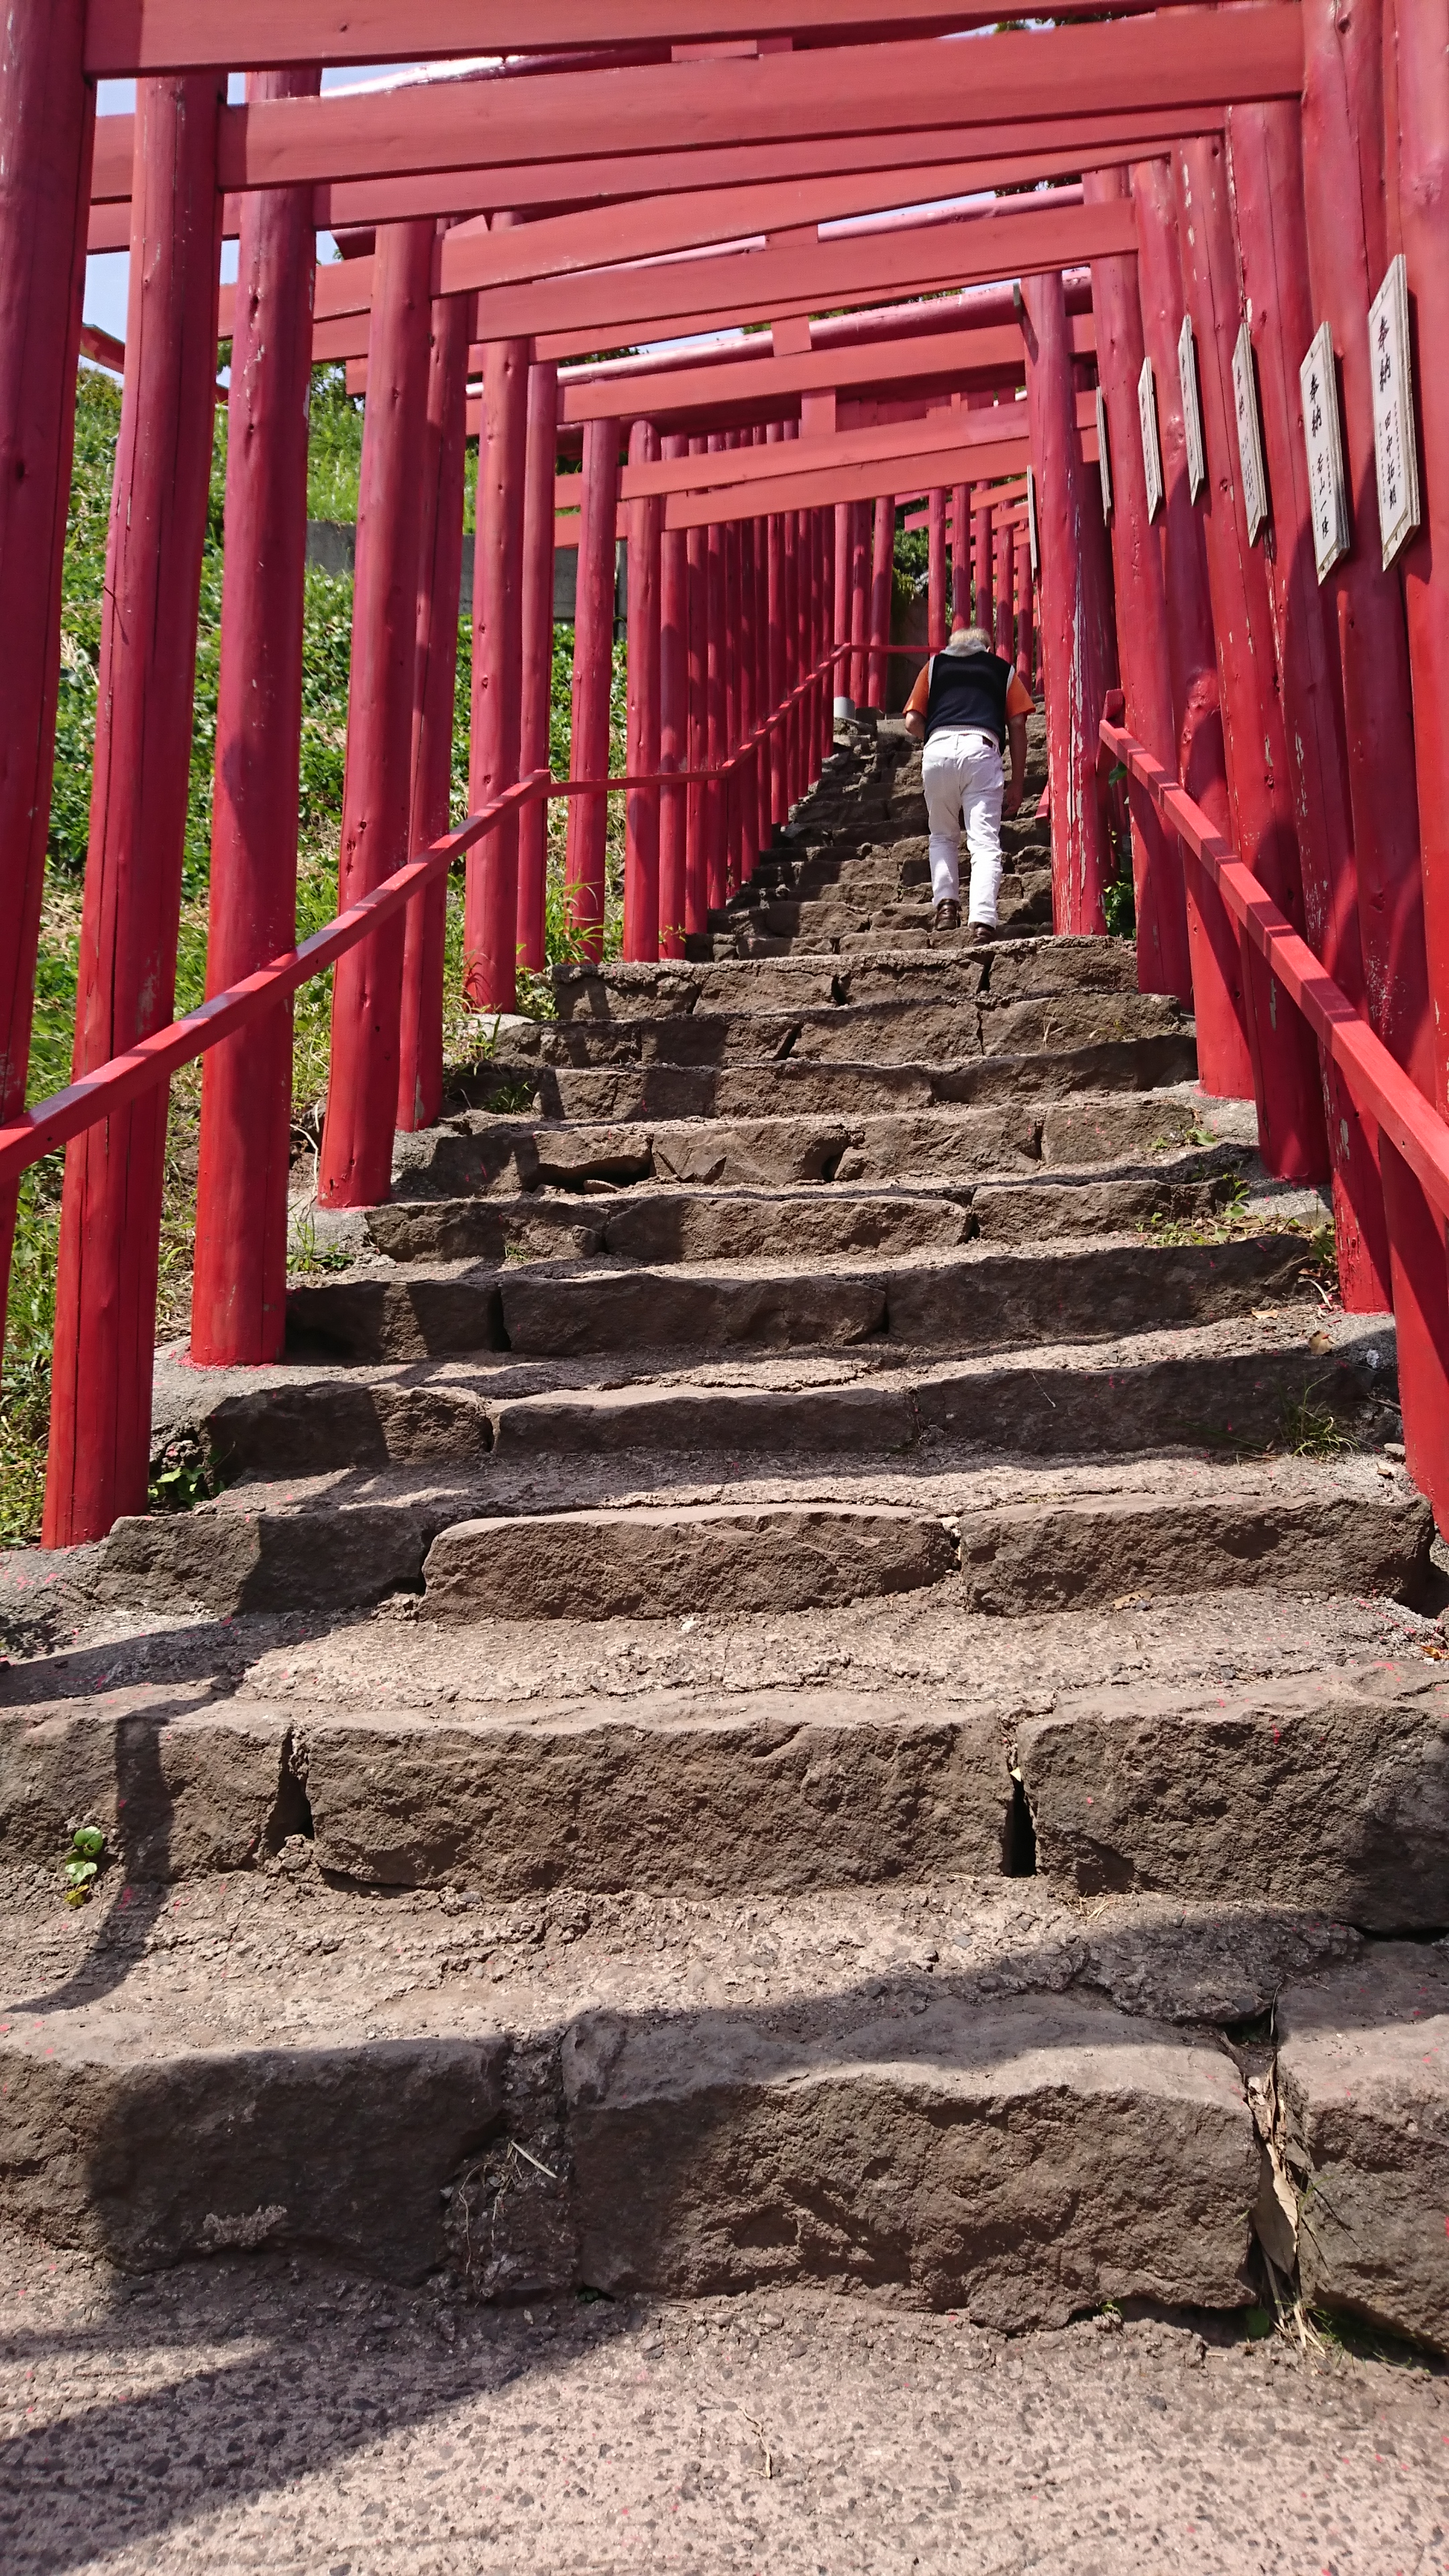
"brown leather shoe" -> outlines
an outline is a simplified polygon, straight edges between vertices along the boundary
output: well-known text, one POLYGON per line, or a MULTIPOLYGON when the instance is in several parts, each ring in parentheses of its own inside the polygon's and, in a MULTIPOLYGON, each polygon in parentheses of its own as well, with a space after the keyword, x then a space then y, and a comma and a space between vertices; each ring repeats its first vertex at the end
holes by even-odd
POLYGON ((987 944, 996 940, 1000 934, 996 924, 973 923, 968 926, 968 934, 971 944, 987 944))
POLYGON ((959 902, 951 899, 944 899, 936 904, 933 919, 933 931, 959 931, 961 919, 959 902))

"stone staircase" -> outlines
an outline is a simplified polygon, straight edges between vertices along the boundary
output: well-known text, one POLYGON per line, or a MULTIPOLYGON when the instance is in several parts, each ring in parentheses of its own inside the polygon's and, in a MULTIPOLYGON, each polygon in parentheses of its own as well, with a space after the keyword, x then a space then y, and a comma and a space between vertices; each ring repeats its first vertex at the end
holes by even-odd
POLYGON ((1137 989, 1130 945, 1053 939, 1045 833, 1016 822, 996 944, 931 933, 918 758, 889 726, 843 745, 757 875, 677 963, 558 972, 551 1018, 500 1023, 435 1131, 400 1141, 392 1204, 344 1221, 309 1212, 284 1366, 201 1376, 175 1351, 157 1361, 156 1439, 217 1489, 198 1509, 123 1523, 102 1546, 5 1566, 0 1758, 9 2002, 0 2038, 0 2208, 141 2269, 220 2248, 313 2243, 384 2273, 508 2297, 575 2286, 666 2295, 827 2283, 1023 2327, 1124 2298, 1206 2309, 1303 2294, 1449 2346, 1449 1972, 1449 1731, 1431 1517, 1399 1466, 1392 1323, 1337 1309, 1317 1202, 1267 1182, 1248 1110, 1199 1095, 1190 1020, 1137 989), (79 1819, 104 1826, 110 1860, 88 1909, 60 1913, 58 1863, 79 1819))

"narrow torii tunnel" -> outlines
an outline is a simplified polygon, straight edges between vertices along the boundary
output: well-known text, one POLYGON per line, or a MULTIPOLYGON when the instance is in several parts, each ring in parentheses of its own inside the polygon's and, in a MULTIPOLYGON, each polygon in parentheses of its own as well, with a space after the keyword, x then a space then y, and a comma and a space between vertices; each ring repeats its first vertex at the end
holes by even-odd
MULTIPOLYGON (((361 2182, 315 2152, 324 2084, 232 2050, 227 2120, 269 2130, 259 2161, 188 2125, 170 2197, 121 2152, 99 1931, 67 2082, 92 2089, 65 2185, 0 2141, 0 2217, 138 2270, 265 2241, 494 2299, 871 2289, 999 2331, 1054 2330, 1106 2301, 1297 2321, 1332 2312, 1449 2351, 1449 2252, 1401 2216, 1444 2201, 1442 2078, 1408 2025, 1443 2021, 1449 1861, 1440 1779, 1449 1456, 1449 0, 1057 0, 1050 16, 911 0, 13 0, 0 39, 0 1295, 10 1306, 0 1405, 0 1812, 26 1869, 69 1832, 73 1948, 137 1890, 305 1887, 349 1929, 381 1888, 507 1910, 608 1900, 620 1973, 503 1994, 503 2020, 390 2021, 362 1975, 336 2050, 361 2182), (317 570, 334 555, 341 680, 325 918, 299 894, 317 570), (91 633, 72 614, 81 367, 119 377, 105 565, 91 633), (772 1907, 769 1974, 643 1973, 685 1905, 772 1907), (899 1893, 955 1922, 981 1903, 997 1988, 894 1968, 899 1893), (861 1982, 791 1966, 799 1907, 864 1906, 861 1982), (313 506, 321 387, 357 439, 355 514, 322 525, 313 506), (1107 1960, 1053 1985, 1046 1955, 1093 1906, 1110 1909, 1107 1960), (88 262, 129 252, 125 339, 86 321, 88 262), (75 998, 70 1083, 41 1078, 62 937, 75 998), (903 2075, 879 2014, 919 2015, 938 2096, 903 2075), (77 667, 95 704, 88 778, 56 709, 77 667), (252 1712, 232 1737, 180 1688, 201 1675, 252 1712), (55 813, 89 794, 83 869, 61 867, 55 813), (314 1117, 293 1011, 329 1026, 314 1117), (174 1079, 198 1067, 193 1142, 179 1152, 174 1079), (1188 1957, 1222 1907, 1232 1974, 1188 1957), (381 2030, 409 2065, 395 2099, 367 2053, 381 2030), (1359 2213, 1315 2234, 1312 2191, 1359 2213), (1008 2181, 982 2138, 1027 2138, 1008 2181)), ((149 2050, 186 2070, 236 2034, 156 1986, 149 2050)), ((0 2029, 27 2120, 61 2080, 0 2029)), ((13 1908, 23 1991, 47 1986, 28 1897, 13 1908)))

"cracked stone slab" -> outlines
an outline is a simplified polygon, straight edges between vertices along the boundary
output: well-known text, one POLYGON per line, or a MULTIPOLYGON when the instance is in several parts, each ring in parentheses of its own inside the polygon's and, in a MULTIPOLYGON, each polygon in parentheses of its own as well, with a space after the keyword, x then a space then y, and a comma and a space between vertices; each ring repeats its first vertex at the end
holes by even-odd
POLYGON ((1449 1923, 1449 1688, 1436 1664, 1407 1660, 1275 1679, 1213 1693, 1180 1694, 1135 1684, 1063 1697, 1050 1715, 1023 1717, 1017 1731, 1017 1757, 1035 1825, 1039 1867, 1053 1882, 1088 1896, 1107 1889, 1154 1889, 1200 1899, 1219 1893, 1283 1906, 1307 1906, 1380 1933, 1449 1923))
POLYGON ((1237 2068, 1223 2045, 1073 1998, 1030 1997, 996 2008, 915 1996, 887 2013, 843 2013, 829 2034, 802 2040, 727 2013, 632 2027, 605 2013, 586 2017, 568 2033, 563 2057, 582 2276, 603 2289, 682 2296, 814 2282, 962 2311, 1004 2330, 1065 2319, 1108 2298, 1146 2297, 1206 2307, 1236 2305, 1247 2297, 1248 2213, 1258 2188, 1260 2151, 1237 2068))
POLYGON ((1348 1966, 1285 1990, 1279 1999, 1277 2076, 1284 2153, 1299 2192, 1298 2253, 1304 2297, 1449 2351, 1449 1960, 1443 1948, 1398 1942, 1375 1945, 1348 1966))
POLYGON ((764 1506, 699 1505, 666 1510, 616 1509, 459 1521, 435 1538, 424 1565, 424 1618, 455 1622, 490 1616, 529 1618, 680 1615, 708 1597, 726 1597, 740 1610, 794 1609, 920 1589, 956 1573, 956 1548, 941 1519, 895 1508, 801 1503, 764 1506))

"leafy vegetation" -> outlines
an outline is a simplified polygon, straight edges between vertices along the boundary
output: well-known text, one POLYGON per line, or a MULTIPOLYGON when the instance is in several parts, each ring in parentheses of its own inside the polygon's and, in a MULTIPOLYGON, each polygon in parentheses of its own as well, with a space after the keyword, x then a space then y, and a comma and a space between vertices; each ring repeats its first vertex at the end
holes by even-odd
MULTIPOLYGON (((121 401, 117 383, 84 367, 78 379, 75 457, 65 548, 61 686, 28 1096, 34 1102, 69 1078, 92 770, 108 519, 121 401)), ((34 1168, 22 1182, 0 1391, 0 1545, 23 1544, 38 1535, 48 1423, 61 1175, 59 1155, 34 1168)), ((352 608, 352 581, 309 568, 305 591, 298 901, 298 939, 324 926, 337 910, 337 855, 344 777, 352 608)), ((202 582, 176 989, 177 1013, 196 1007, 204 992, 224 538, 227 413, 217 415, 202 582)), ((192 1065, 172 1083, 157 1326, 162 1339, 185 1332, 189 1299, 201 1068, 192 1065)), ((341 368, 314 373, 309 438, 309 518, 351 520, 356 514, 362 443, 362 403, 347 394, 341 368)), ((319 1138, 327 1075, 331 974, 301 988, 295 1003, 294 1120, 299 1151, 319 1138)), ((445 1043, 448 1062, 461 1065, 479 1053, 478 1029, 462 1003, 462 882, 449 887, 445 1043)), ((550 807, 546 937, 551 961, 575 951, 562 891, 567 806, 550 807)), ((550 764, 568 774, 573 630, 561 627, 554 638, 550 764)), ((472 638, 466 619, 459 637, 452 803, 455 821, 466 813, 472 638)), ((622 932, 623 800, 610 800, 605 951, 617 954, 622 932)), ((615 650, 611 766, 623 766, 624 664, 622 645, 615 650)), ((189 1475, 163 1465, 155 1500, 171 1507, 195 1498, 189 1475)), ((550 1008, 546 982, 533 979, 524 1006, 550 1008)), ((470 450, 466 524, 474 523, 476 455, 470 450)))

